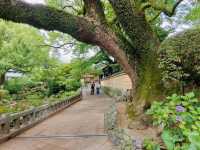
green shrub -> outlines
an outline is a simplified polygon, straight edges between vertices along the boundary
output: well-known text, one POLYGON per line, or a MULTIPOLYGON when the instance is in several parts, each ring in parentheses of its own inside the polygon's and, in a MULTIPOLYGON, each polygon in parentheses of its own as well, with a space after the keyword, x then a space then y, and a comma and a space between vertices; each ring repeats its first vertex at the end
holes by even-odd
POLYGON ((161 137, 162 137, 163 141, 165 144, 168 150, 175 150, 173 149, 182 150, 188 150, 189 147, 194 147, 198 150, 200 147, 198 143, 197 144, 195 140, 200 139, 200 101, 195 97, 194 93, 188 93, 184 96, 180 96, 176 94, 174 94, 171 96, 167 97, 165 101, 159 102, 154 102, 151 107, 147 112, 147 114, 151 115, 153 119, 153 124, 159 126, 160 126, 164 129, 161 137))
POLYGON ((22 79, 24 78, 17 78, 9 80, 5 83, 4 88, 9 91, 10 94, 16 94, 21 91, 26 82, 22 79))
POLYGON ((170 86, 179 84, 180 85, 182 81, 184 85, 188 85, 193 84, 200 85, 200 39, 199 35, 200 27, 195 27, 197 28, 190 29, 184 32, 178 34, 174 36, 167 39, 161 44, 159 52, 160 52, 160 67, 162 70, 162 75, 164 82, 165 83, 167 87, 170 86), (175 83, 173 84, 169 84, 171 83, 175 83))
POLYGON ((65 84, 66 90, 69 91, 74 91, 78 90, 81 86, 81 82, 79 80, 73 79, 67 79, 64 84, 65 84))
POLYGON ((0 115, 4 113, 5 113, 9 112, 9 108, 7 106, 1 105, 0 106, 0 115))
POLYGON ((144 150, 160 150, 160 148, 159 144, 158 144, 152 140, 150 139, 145 139, 143 143, 144 150))
POLYGON ((29 99, 28 101, 30 104, 30 106, 36 107, 40 106, 44 104, 44 100, 42 99, 29 99))
POLYGON ((6 97, 8 97, 9 92, 6 90, 0 90, 0 100, 1 100, 6 97))

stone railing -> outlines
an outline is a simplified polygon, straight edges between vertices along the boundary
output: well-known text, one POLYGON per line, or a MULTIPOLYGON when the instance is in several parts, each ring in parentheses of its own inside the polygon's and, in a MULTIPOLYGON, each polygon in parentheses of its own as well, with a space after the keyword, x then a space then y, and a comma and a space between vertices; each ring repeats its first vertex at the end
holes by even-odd
POLYGON ((82 94, 78 94, 78 95, 68 98, 65 100, 51 104, 40 106, 40 107, 28 110, 18 113, 7 115, 0 117, 0 143, 4 142, 13 137, 32 127, 37 124, 51 116, 57 113, 82 99, 82 94))

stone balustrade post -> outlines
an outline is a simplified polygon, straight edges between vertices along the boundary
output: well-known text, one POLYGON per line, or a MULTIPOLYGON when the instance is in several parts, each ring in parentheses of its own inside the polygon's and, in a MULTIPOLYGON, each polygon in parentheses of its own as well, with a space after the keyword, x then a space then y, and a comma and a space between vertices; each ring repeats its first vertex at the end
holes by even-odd
POLYGON ((10 116, 9 115, 5 115, 3 118, 3 123, 1 123, 1 126, 0 129, 1 127, 0 132, 2 134, 8 134, 10 131, 10 116))
POLYGON ((15 122, 15 129, 19 129, 20 127, 20 117, 17 117, 14 122, 15 122))

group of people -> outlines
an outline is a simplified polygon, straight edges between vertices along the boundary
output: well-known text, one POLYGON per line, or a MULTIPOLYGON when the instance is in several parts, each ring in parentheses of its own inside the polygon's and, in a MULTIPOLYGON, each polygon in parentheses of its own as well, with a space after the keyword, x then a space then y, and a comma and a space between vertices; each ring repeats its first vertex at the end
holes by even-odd
POLYGON ((100 82, 94 82, 94 80, 91 84, 91 95, 94 95, 95 93, 95 88, 96 90, 96 95, 99 95, 100 94, 100 90, 101 86, 100 87, 100 82))

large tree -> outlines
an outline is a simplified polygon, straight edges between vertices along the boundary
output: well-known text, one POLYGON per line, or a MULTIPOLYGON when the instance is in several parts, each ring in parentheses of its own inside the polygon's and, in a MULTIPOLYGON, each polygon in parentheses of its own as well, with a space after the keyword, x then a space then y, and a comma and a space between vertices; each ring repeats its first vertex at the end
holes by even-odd
POLYGON ((141 112, 146 104, 156 95, 160 94, 161 90, 160 70, 158 68, 157 53, 160 43, 159 39, 149 23, 157 17, 162 12, 171 17, 175 12, 176 7, 180 4, 182 0, 114 0, 110 0, 107 2, 110 7, 105 7, 105 1, 95 0, 84 0, 83 11, 77 15, 72 14, 60 9, 44 5, 33 5, 17 0, 0 0, 0 18, 17 22, 29 24, 33 26, 47 30, 56 30, 70 35, 78 40, 89 44, 96 45, 106 50, 108 54, 112 55, 118 62, 131 79, 133 86, 133 99, 136 112, 141 112), (115 17, 111 23, 107 16, 108 12, 108 8, 113 10, 115 17), (153 18, 149 20, 146 15, 150 11, 155 14, 153 18))

